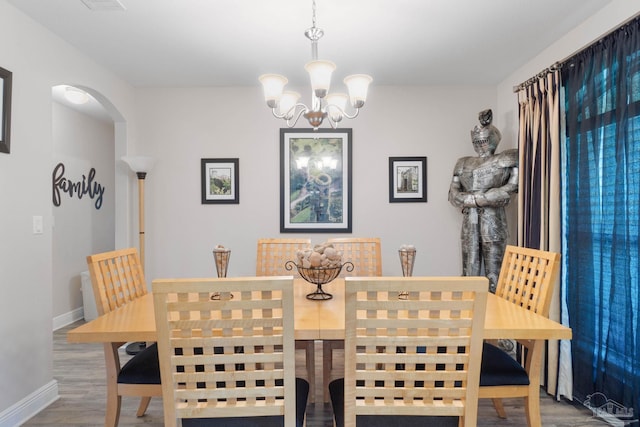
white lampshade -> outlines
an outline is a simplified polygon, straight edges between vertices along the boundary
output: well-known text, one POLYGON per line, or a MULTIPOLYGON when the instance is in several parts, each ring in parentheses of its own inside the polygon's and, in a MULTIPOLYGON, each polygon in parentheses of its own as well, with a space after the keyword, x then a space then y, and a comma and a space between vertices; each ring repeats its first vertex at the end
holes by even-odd
POLYGON ((130 168, 133 172, 140 173, 148 173, 152 168, 155 162, 154 158, 142 156, 125 156, 121 158, 130 168))
POLYGON ((287 120, 292 118, 294 110, 293 109, 301 96, 298 92, 289 91, 285 91, 282 95, 280 99, 279 106, 279 114, 284 116, 287 120))
POLYGON ((348 88, 351 105, 355 108, 361 108, 366 101, 368 89, 369 85, 373 80, 371 76, 363 74, 357 74, 348 76, 344 79, 344 83, 348 88))
POLYGON ((311 82, 312 89, 316 97, 320 98, 324 98, 329 91, 332 74, 336 67, 334 63, 330 61, 317 60, 309 62, 305 65, 305 69, 309 73, 311 82))
POLYGON ((341 93, 333 93, 326 96, 327 112, 331 118, 334 122, 338 122, 342 120, 345 110, 348 98, 347 94, 341 93))
POLYGON ((70 86, 65 88, 64 97, 70 102, 74 104, 81 105, 87 103, 89 100, 89 96, 86 92, 81 90, 70 86))
POLYGON ((275 74, 264 74, 259 77, 259 81, 262 83, 263 87, 265 100, 270 108, 275 108, 277 105, 283 93, 284 87, 288 82, 287 78, 281 75, 275 74))

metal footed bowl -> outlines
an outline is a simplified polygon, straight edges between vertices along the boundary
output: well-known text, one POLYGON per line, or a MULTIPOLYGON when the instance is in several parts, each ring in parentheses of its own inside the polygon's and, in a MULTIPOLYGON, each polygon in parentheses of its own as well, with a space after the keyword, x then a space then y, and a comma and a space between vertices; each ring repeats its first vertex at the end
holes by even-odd
POLYGON ((332 295, 326 292, 322 288, 323 285, 332 281, 337 277, 338 277, 343 267, 344 267, 347 272, 353 271, 354 267, 351 262, 346 262, 339 266, 333 267, 312 267, 306 268, 298 265, 293 261, 287 261, 285 264, 285 268, 289 271, 293 270, 295 267, 302 278, 309 283, 316 285, 316 291, 307 295, 306 298, 314 300, 327 300, 332 298, 332 295))

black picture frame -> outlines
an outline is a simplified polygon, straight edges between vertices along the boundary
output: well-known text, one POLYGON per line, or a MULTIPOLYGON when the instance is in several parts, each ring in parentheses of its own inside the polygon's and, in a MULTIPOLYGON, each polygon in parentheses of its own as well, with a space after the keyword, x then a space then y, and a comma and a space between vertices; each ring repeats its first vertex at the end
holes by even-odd
POLYGON ((9 154, 10 152, 11 121, 12 87, 12 72, 0 67, 0 152, 9 154))
POLYGON ((427 202, 427 157, 389 157, 389 203, 414 202, 427 202))
POLYGON ((201 204, 239 204, 239 158, 203 158, 201 161, 201 204))
POLYGON ((352 233, 352 129, 338 129, 318 130, 297 128, 293 129, 280 129, 280 231, 294 233, 352 233))

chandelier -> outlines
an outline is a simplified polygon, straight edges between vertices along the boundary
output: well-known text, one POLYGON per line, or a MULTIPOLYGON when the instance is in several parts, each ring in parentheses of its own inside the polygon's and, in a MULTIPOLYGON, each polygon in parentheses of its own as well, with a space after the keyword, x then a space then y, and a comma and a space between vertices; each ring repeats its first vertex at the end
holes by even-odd
POLYGON ((321 28, 316 27, 316 1, 312 1, 312 27, 306 30, 304 34, 311 42, 312 60, 304 66, 310 77, 312 91, 311 107, 299 102, 300 94, 293 91, 283 91, 288 81, 286 77, 276 74, 265 74, 260 76, 259 80, 263 85, 265 100, 275 117, 285 120, 288 127, 294 127, 301 116, 305 117, 314 130, 319 129, 326 117, 332 128, 336 128, 343 118, 353 119, 358 116, 360 108, 364 106, 369 85, 373 80, 371 76, 363 74, 356 74, 348 76, 344 79, 349 95, 342 93, 335 93, 329 94, 331 76, 337 65, 330 61, 317 59, 317 43, 324 34, 321 28), (348 100, 355 111, 352 115, 347 114, 345 110, 348 100))

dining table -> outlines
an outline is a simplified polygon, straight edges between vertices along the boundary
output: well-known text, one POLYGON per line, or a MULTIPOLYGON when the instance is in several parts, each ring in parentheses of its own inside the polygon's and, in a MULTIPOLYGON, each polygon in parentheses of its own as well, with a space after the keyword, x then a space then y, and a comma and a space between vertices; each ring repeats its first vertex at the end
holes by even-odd
MULTIPOLYGON (((148 293, 112 311, 70 330, 67 334, 67 341, 71 343, 100 343, 115 342, 156 341, 157 337, 152 293, 148 293)), ((345 279, 338 278, 323 286, 323 290, 333 296, 328 300, 311 300, 305 296, 317 287, 297 277, 294 281, 294 295, 295 305, 294 312, 295 340, 345 340, 345 279)), ((487 302, 483 338, 488 339, 517 339, 548 340, 571 339, 572 335, 571 329, 557 322, 519 306, 489 292, 487 302)))

